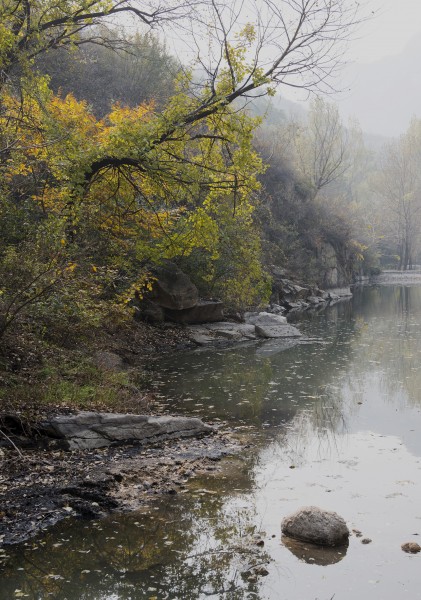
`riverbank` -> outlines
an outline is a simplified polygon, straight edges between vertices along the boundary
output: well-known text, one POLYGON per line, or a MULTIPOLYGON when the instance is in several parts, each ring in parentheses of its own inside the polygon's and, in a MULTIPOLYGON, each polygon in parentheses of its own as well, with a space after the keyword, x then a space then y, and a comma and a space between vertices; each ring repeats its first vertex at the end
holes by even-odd
MULTIPOLYGON (((21 543, 67 517, 98 518, 114 511, 135 510, 159 495, 183 493, 189 478, 218 471, 217 464, 223 456, 237 453, 249 442, 240 436, 238 430, 218 422, 218 429, 211 435, 200 439, 172 440, 146 447, 131 445, 83 451, 66 451, 53 442, 40 438, 37 424, 53 415, 74 413, 80 410, 90 410, 152 415, 166 414, 165 401, 155 395, 152 379, 154 361, 166 353, 195 348, 199 345, 188 327, 167 324, 152 326, 145 323, 133 322, 130 327, 96 332, 96 337, 71 348, 60 347, 38 348, 33 339, 22 340, 22 355, 12 351, 3 374, 0 453, 0 544, 21 543)), ((224 335, 216 338, 217 344, 235 344, 238 338, 224 335)), ((327 297, 312 305, 320 310, 329 304, 327 297)))
POLYGON ((176 439, 145 447, 131 444, 123 446, 88 450, 66 451, 54 444, 44 448, 0 448, 2 468, 0 480, 0 545, 16 544, 28 540, 65 518, 74 517, 93 519, 103 517, 112 512, 123 512, 136 510, 165 494, 174 495, 185 492, 188 481, 193 477, 219 474, 221 458, 238 453, 248 443, 240 432, 228 427, 222 427, 209 436, 196 439, 176 439))

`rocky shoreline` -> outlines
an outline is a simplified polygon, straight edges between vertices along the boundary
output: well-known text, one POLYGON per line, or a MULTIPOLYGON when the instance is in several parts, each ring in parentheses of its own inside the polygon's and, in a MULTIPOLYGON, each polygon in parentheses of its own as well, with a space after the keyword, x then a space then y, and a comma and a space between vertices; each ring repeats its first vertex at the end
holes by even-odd
POLYGON ((74 517, 89 519, 101 518, 112 512, 121 512, 137 510, 162 494, 176 495, 186 490, 186 485, 191 478, 205 474, 217 474, 221 458, 237 453, 245 444, 238 435, 227 427, 224 431, 214 431, 205 437, 171 439, 148 445, 131 444, 90 449, 64 450, 61 444, 51 443, 45 448, 17 449, 10 447, 0 448, 2 471, 0 479, 0 546, 21 543, 35 536, 65 518, 74 517))

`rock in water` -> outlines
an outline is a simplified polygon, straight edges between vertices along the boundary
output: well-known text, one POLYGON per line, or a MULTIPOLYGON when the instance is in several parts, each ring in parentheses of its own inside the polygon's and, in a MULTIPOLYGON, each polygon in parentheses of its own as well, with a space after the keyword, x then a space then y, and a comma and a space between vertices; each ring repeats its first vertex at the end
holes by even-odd
POLYGON ((418 543, 414 542, 408 542, 401 545, 401 549, 405 552, 415 554, 415 553, 419 553, 421 551, 421 547, 418 543))
POLYGON ((146 443, 175 438, 193 437, 211 433, 214 429, 197 418, 163 416, 157 417, 145 415, 87 412, 81 412, 75 415, 64 415, 53 417, 47 422, 41 423, 41 431, 46 435, 63 440, 68 449, 87 449, 96 448, 136 441, 142 443, 146 443))
POLYGON ((294 513, 284 518, 281 525, 282 532, 286 535, 296 539, 323 546, 340 546, 347 543, 349 535, 349 531, 344 519, 334 512, 323 510, 314 506, 302 507, 294 513))

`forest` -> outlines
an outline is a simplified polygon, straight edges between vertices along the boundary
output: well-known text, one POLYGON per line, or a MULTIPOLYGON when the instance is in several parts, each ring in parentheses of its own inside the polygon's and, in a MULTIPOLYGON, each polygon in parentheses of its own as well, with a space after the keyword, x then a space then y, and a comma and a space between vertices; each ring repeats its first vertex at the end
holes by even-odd
MULTIPOLYGON (((417 165, 421 151, 421 121, 414 118, 407 132, 397 140, 386 140, 382 149, 372 147, 357 122, 344 123, 335 104, 329 100, 329 76, 340 64, 340 47, 361 17, 354 6, 342 0, 283 2, 282 10, 270 1, 247 3, 249 20, 242 18, 244 3, 232 2, 228 7, 213 1, 159 2, 76 0, 1 0, 0 19, 0 321, 2 398, 14 398, 13 389, 23 375, 28 387, 49 385, 52 401, 75 392, 63 373, 63 352, 99 341, 103 332, 128 332, 133 320, 132 298, 141 298, 153 288, 155 266, 169 259, 189 274, 204 298, 220 298, 232 313, 268 304, 274 266, 296 280, 326 287, 325 247, 333 249, 345 284, 386 267, 410 269, 419 261, 419 221, 421 217, 421 180, 417 165), (312 94, 308 112, 293 118, 277 107, 277 99, 288 86, 302 88, 312 94), (184 61, 165 44, 165 36, 188 39, 196 57, 184 61)), ((82 400, 98 395, 92 372, 77 385, 82 400)))

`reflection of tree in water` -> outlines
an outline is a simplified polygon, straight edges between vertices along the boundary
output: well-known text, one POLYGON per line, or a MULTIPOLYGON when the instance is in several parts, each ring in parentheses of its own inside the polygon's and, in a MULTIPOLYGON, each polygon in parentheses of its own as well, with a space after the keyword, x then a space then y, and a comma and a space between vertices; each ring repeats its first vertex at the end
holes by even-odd
POLYGON ((406 392, 409 402, 414 405, 419 405, 421 399, 419 393, 421 386, 421 365, 419 359, 421 352, 421 287, 383 286, 375 288, 367 288, 360 292, 355 311, 358 319, 363 323, 360 329, 360 336, 348 378, 349 389, 356 399, 363 396, 367 378, 375 380, 385 400, 407 399, 402 395, 402 389, 406 392))
POLYGON ((266 344, 254 344, 222 350, 210 350, 182 355, 158 363, 157 371, 162 368, 160 376, 162 393, 171 397, 171 410, 193 411, 207 418, 227 418, 232 422, 271 426, 276 426, 292 420, 296 413, 322 394, 326 385, 341 370, 345 370, 348 361, 350 340, 354 332, 354 324, 350 318, 350 303, 341 303, 322 314, 306 313, 301 316, 300 326, 311 339, 308 344, 285 348, 285 342, 273 340, 266 344))
POLYGON ((157 375, 163 384, 161 390, 165 396, 175 396, 170 406, 190 413, 195 411, 196 403, 201 403, 196 412, 214 417, 225 418, 251 423, 260 424, 261 418, 262 401, 268 391, 273 374, 270 360, 256 360, 255 345, 232 349, 217 349, 207 352, 182 354, 171 359, 168 366, 165 361, 157 367, 157 375), (209 412, 208 405, 213 408, 209 412))
POLYGON ((231 502, 228 511, 225 505, 226 499, 206 492, 202 497, 168 500, 148 514, 124 516, 86 524, 70 522, 45 535, 37 541, 9 552, 9 564, 2 575, 1 600, 23 597, 39 600, 46 598, 76 600, 98 600, 111 597, 125 600, 142 598, 191 599, 223 596, 232 600, 240 600, 251 597, 259 598, 259 582, 249 580, 244 572, 256 565, 267 562, 267 556, 252 542, 255 531, 252 512, 241 507, 241 503, 231 502), (20 590, 15 597, 15 589, 20 590))

